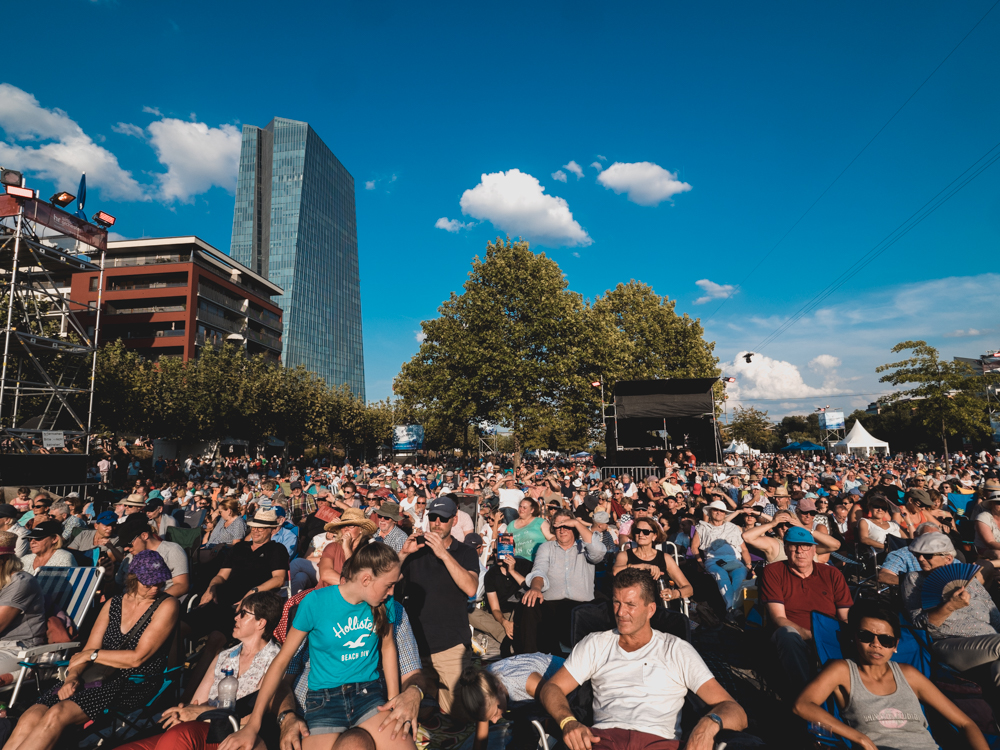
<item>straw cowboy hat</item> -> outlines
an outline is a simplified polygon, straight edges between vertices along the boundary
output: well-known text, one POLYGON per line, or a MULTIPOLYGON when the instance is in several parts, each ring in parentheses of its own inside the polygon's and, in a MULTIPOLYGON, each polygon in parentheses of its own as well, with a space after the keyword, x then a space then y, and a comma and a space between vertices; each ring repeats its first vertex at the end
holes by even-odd
POLYGON ((374 534, 377 529, 375 523, 368 519, 360 509, 350 508, 343 511, 341 518, 326 524, 324 528, 327 531, 334 531, 345 526, 357 526, 361 528, 363 534, 374 534))

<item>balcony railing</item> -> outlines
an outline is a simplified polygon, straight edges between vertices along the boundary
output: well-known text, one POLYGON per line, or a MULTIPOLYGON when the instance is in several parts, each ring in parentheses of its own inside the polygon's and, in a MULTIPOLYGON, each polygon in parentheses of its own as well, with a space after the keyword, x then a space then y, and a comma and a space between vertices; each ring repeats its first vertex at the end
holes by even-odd
POLYGON ((185 305, 156 306, 121 308, 116 308, 109 304, 105 312, 109 315, 143 314, 152 313, 160 313, 185 312, 185 305))
POLYGON ((199 285, 198 294, 204 297, 243 315, 245 315, 245 307, 249 304, 247 301, 220 293, 203 285, 199 285))
POLYGON ((218 328, 234 333, 243 333, 245 326, 244 324, 235 322, 211 312, 199 308, 197 312, 197 318, 218 328))
POLYGON ((245 334, 249 340, 257 343, 280 351, 282 348, 281 338, 268 335, 261 332, 254 331, 253 329, 247 329, 245 334))
POLYGON ((267 316, 251 308, 248 308, 246 313, 248 317, 255 321, 279 331, 282 331, 282 325, 277 316, 267 316))
POLYGON ((155 332, 155 337, 182 337, 188 332, 184 329, 176 329, 174 330, 160 330, 155 332))
POLYGON ((120 285, 112 283, 115 280, 111 279, 106 290, 109 292, 116 292, 165 288, 183 287, 187 286, 187 281, 167 282, 151 282, 143 284, 120 285))

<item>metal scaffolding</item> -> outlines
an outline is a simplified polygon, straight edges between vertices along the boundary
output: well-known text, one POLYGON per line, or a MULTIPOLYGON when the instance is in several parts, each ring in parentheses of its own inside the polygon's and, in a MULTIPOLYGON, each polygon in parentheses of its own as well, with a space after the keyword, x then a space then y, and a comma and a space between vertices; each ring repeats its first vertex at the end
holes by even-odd
POLYGON ((102 291, 95 305, 81 299, 72 299, 72 274, 91 271, 99 275, 98 289, 103 290, 107 231, 42 200, 0 194, 0 297, 7 312, 2 317, 3 356, 0 371, 0 438, 5 453, 33 453, 74 444, 89 454, 92 423, 93 393, 102 291), (94 327, 86 328, 77 317, 82 314, 94 314, 94 327))

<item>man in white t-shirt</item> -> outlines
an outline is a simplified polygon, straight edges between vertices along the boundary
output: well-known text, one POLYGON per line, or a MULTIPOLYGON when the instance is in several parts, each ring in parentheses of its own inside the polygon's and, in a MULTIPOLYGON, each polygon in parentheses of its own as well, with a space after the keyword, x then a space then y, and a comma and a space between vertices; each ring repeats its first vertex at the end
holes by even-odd
POLYGON ((617 629, 590 634, 577 644, 563 666, 539 691, 539 700, 560 726, 564 742, 570 750, 590 750, 595 746, 601 750, 676 750, 680 741, 680 715, 688 689, 708 705, 708 711, 691 731, 685 746, 687 750, 711 750, 719 730, 742 731, 747 725, 746 714, 714 677, 694 648, 682 639, 651 629, 650 620, 656 610, 657 587, 648 571, 627 567, 614 578, 613 601, 617 629), (578 722, 570 709, 567 696, 587 680, 592 681, 594 725, 590 728, 578 722))
POLYGON ((524 497, 524 493, 515 487, 515 477, 511 474, 507 474, 503 478, 496 490, 499 500, 499 509, 504 515, 504 521, 509 524, 518 516, 517 512, 520 502, 524 497))

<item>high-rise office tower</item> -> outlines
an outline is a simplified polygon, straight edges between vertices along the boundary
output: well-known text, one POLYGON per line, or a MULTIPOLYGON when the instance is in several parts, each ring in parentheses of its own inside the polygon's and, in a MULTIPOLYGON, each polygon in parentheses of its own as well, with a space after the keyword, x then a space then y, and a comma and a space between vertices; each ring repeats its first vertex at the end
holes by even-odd
POLYGON ((356 396, 365 399, 364 366, 354 187, 353 177, 307 123, 275 117, 264 129, 244 124, 230 256, 282 288, 285 293, 275 301, 283 309, 283 363, 293 367, 300 364, 323 377, 330 386, 348 385, 356 396))

